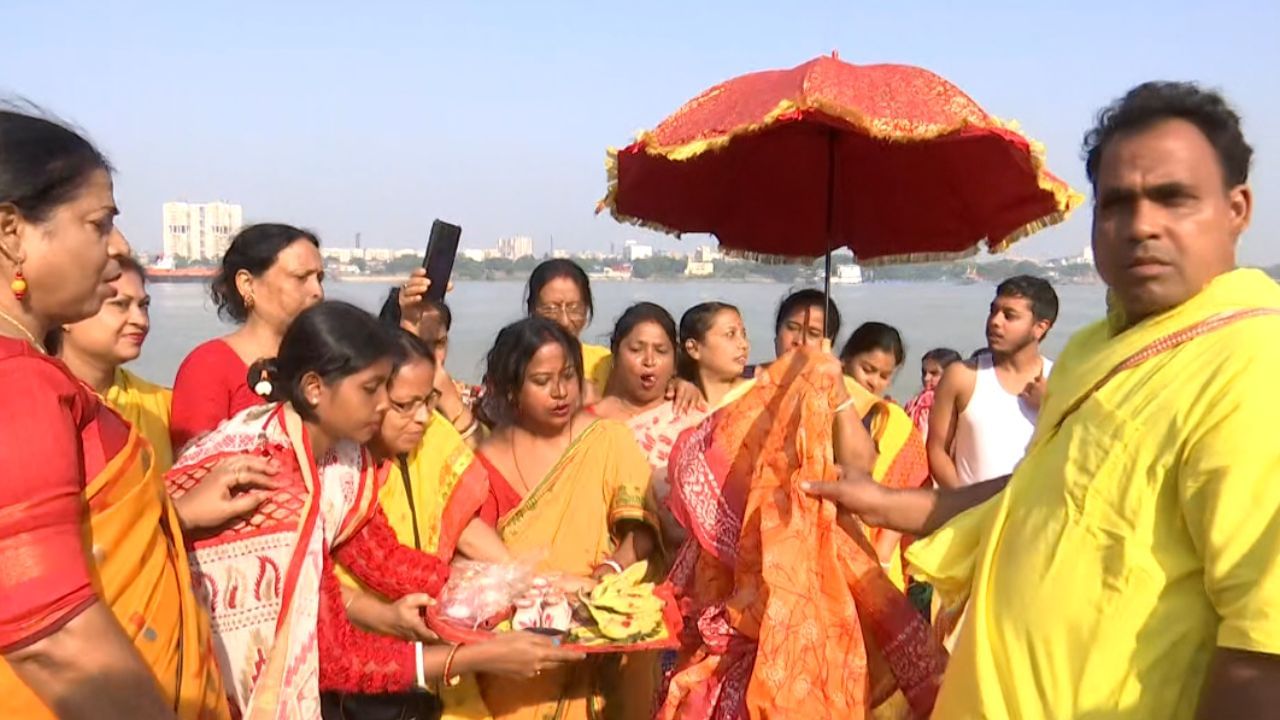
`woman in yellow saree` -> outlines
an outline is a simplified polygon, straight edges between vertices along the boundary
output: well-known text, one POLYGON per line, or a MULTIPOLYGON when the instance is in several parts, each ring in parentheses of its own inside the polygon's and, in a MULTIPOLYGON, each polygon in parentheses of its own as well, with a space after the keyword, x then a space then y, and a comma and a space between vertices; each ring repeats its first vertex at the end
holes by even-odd
MULTIPOLYGON (((845 368, 847 387, 880 455, 872 474, 873 479, 885 486, 896 488, 915 488, 928 484, 930 477, 923 435, 900 406, 886 398, 886 394, 905 358, 905 349, 899 332, 891 326, 877 322, 867 322, 855 329, 839 355, 845 368)), ((903 568, 903 552, 909 543, 897 532, 880 528, 867 528, 868 535, 889 575, 899 589, 905 589, 906 580, 903 568)))
MULTIPOLYGON (((582 375, 581 352, 577 339, 546 318, 530 318, 503 328, 489 354, 486 381, 487 412, 500 423, 477 452, 477 461, 454 490, 443 523, 445 536, 454 537, 476 516, 496 528, 512 557, 536 559, 540 570, 559 572, 586 585, 648 557, 658 550, 656 517, 651 497, 649 465, 625 425, 581 412, 582 375)), ((651 698, 636 702, 618 682, 618 656, 601 656, 520 682, 481 674, 480 683, 487 706, 495 718, 540 718, 652 717, 651 698)), ((458 549, 476 559, 494 559, 468 546, 464 536, 458 549)))
POLYGON ((41 341, 51 330, 98 314, 129 247, 112 220, 117 212, 109 163, 85 138, 51 121, 13 109, 0 110, 0 280, 0 496, 0 718, 170 717, 185 720, 223 720, 230 716, 209 644, 209 624, 193 589, 180 524, 188 521, 165 495, 158 463, 145 438, 59 361, 48 356, 41 341))
POLYGON ((147 382, 122 366, 137 359, 150 330, 150 296, 146 293, 144 271, 132 257, 121 256, 121 276, 111 284, 116 292, 93 317, 63 327, 48 338, 50 347, 75 375, 95 390, 148 441, 161 472, 167 471, 173 461, 169 430, 172 390, 147 382))

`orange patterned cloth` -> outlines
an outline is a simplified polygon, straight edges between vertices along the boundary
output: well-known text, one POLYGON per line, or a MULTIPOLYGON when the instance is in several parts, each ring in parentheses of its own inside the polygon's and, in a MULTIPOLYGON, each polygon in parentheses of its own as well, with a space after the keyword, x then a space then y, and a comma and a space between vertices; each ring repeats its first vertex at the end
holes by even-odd
POLYGON ((752 390, 680 437, 670 459, 671 509, 693 536, 681 550, 669 580, 677 590, 685 620, 682 648, 659 717, 665 720, 702 720, 738 718, 864 718, 900 690, 915 717, 927 717, 932 708, 946 657, 921 617, 884 574, 870 546, 839 529, 834 506, 801 493, 801 481, 833 481, 837 473, 832 457, 833 382, 813 372, 811 358, 793 351, 765 370, 752 390))
POLYGON ((839 246, 849 246, 861 262, 917 261, 972 254, 983 241, 992 252, 1062 219, 1084 199, 1045 168, 1044 148, 988 113, 956 86, 928 70, 902 64, 852 65, 831 57, 821 57, 794 68, 750 73, 709 88, 623 150, 609 152, 609 190, 598 209, 608 208, 617 219, 673 233, 704 232, 715 234, 724 248, 746 255, 818 257, 839 246))

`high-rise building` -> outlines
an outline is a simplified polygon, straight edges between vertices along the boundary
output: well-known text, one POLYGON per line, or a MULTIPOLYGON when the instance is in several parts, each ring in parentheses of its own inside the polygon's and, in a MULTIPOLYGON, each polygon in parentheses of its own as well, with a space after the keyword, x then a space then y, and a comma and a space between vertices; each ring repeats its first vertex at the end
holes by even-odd
POLYGON ((516 260, 533 255, 533 241, 531 237, 523 236, 514 236, 498 239, 498 252, 500 257, 510 260, 516 260))
POLYGON ((241 205, 221 202, 199 203, 170 202, 163 205, 163 248, 166 257, 194 260, 219 260, 226 251, 233 237, 243 225, 243 214, 241 205))
POLYGON ((652 246, 639 244, 634 241, 629 240, 624 244, 623 257, 625 261, 632 262, 644 259, 652 258, 654 251, 652 246))

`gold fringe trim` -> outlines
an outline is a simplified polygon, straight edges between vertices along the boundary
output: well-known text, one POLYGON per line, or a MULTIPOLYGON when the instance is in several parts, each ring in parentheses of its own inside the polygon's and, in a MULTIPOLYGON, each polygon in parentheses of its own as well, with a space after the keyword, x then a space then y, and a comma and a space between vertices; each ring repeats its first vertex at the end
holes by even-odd
POLYGON ((606 196, 597 203, 595 214, 599 214, 608 208, 611 216, 615 221, 674 236, 679 240, 686 232, 656 222, 623 214, 618 211, 616 205, 616 200, 618 189, 618 152, 616 148, 611 147, 607 149, 606 165, 607 185, 606 196))

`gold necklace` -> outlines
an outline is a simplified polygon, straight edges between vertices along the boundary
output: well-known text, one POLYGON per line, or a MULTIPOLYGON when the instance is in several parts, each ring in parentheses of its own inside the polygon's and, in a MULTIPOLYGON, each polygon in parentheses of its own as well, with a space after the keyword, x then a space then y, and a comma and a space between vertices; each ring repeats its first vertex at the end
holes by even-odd
POLYGON ((47 351, 42 343, 23 325, 19 321, 0 309, 0 319, 4 320, 20 331, 28 340, 31 344, 43 353, 47 354, 47 351))
MULTIPOLYGON (((517 435, 514 426, 511 430, 511 444, 512 458, 515 469, 525 496, 534 489, 528 482, 520 466, 518 458, 519 453, 516 452, 515 443, 517 435)), ((571 417, 569 428, 569 433, 571 440, 573 436, 573 421, 571 417)))

